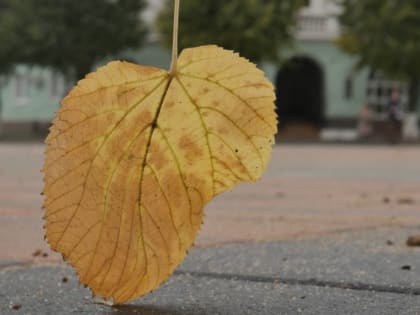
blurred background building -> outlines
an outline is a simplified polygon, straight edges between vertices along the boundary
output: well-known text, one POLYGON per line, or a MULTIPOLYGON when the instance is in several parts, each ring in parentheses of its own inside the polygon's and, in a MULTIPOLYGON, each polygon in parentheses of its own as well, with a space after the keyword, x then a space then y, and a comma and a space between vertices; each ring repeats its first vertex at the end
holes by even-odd
MULTIPOLYGON (((287 139, 355 140, 357 136, 356 127, 361 108, 369 102, 374 113, 374 119, 380 124, 387 119, 386 108, 392 90, 400 89, 403 107, 406 108, 408 103, 408 85, 405 81, 389 80, 379 72, 367 67, 357 71, 355 69, 356 57, 346 54, 336 44, 336 39, 342 34, 338 17, 342 9, 332 0, 308 0, 298 12, 295 21, 294 44, 281 52, 281 62, 261 62, 260 66, 276 86, 278 111, 280 119, 280 137, 287 139)), ((38 66, 26 66, 22 64, 15 68, 12 74, 3 77, 0 86, 0 103, 2 132, 43 131, 49 124, 59 106, 59 102, 74 82, 69 82, 60 72, 38 66)), ((139 49, 126 50, 113 56, 142 64, 168 68, 171 53, 159 42, 159 34, 154 27, 156 17, 165 4, 164 0, 149 0, 149 5, 143 11, 141 17, 153 30, 148 34, 146 43, 139 49)), ((417 113, 420 113, 420 106, 417 106, 417 113)))

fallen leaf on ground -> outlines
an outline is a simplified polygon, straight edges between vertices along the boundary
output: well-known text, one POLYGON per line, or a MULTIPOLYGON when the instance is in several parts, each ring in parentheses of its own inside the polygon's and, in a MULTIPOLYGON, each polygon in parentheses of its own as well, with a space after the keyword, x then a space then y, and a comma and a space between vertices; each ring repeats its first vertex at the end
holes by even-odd
POLYGON ((82 283, 88 285, 95 295, 111 298, 117 304, 136 298, 154 289, 167 278, 184 258, 188 249, 194 241, 203 219, 203 206, 218 194, 243 181, 254 181, 260 178, 270 158, 277 124, 274 108, 273 86, 256 66, 234 53, 215 46, 205 46, 184 50, 178 60, 178 69, 175 75, 157 68, 141 66, 125 62, 112 62, 80 81, 64 99, 46 141, 47 145, 44 167, 44 198, 46 238, 53 249, 61 253, 74 266, 82 283))
POLYGON ((407 246, 415 247, 420 246, 420 235, 413 235, 409 237, 408 238, 406 242, 407 246))
POLYGON ((415 203, 415 200, 411 198, 407 197, 402 197, 404 198, 399 198, 397 202, 399 204, 410 205, 415 203))
POLYGON ((41 249, 38 249, 36 250, 32 253, 33 258, 34 257, 36 257, 41 255, 42 253, 41 249))

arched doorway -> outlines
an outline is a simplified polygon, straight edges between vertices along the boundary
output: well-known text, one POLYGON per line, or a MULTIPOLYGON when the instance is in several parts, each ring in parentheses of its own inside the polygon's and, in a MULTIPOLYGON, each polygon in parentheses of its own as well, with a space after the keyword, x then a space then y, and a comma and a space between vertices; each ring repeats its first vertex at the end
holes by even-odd
POLYGON ((321 66, 315 61, 306 57, 294 57, 283 65, 283 67, 278 71, 276 79, 276 93, 277 99, 276 104, 276 108, 279 118, 279 124, 280 136, 286 132, 294 134, 300 138, 315 138, 319 136, 320 129, 324 123, 324 75, 321 66))

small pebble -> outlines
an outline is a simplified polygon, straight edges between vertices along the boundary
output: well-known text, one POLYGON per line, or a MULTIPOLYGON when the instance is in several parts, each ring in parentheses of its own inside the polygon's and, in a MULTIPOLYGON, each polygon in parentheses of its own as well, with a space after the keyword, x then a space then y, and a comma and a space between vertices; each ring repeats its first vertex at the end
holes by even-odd
POLYGON ((12 307, 13 310, 18 310, 23 306, 20 304, 14 304, 12 307))

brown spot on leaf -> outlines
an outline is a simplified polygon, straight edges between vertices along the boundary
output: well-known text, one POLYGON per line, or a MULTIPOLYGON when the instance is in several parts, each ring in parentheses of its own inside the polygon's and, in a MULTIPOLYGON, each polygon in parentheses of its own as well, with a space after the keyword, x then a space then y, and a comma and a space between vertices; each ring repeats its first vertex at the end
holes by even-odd
POLYGON ((162 148, 161 148, 159 144, 155 143, 153 143, 150 152, 150 161, 151 159, 153 165, 156 170, 159 170, 166 166, 169 162, 168 158, 162 148))
POLYGON ((169 101, 165 103, 166 109, 170 109, 170 108, 174 107, 175 103, 173 101, 169 101))
POLYGON ((202 157, 203 153, 203 149, 188 135, 183 135, 179 141, 179 148, 186 153, 186 158, 189 160, 194 160, 199 158, 202 157))
POLYGON ((202 179, 198 177, 193 174, 189 174, 186 178, 185 180, 188 187, 192 187, 196 188, 200 187, 201 189, 205 183, 206 182, 202 179))
POLYGON ((149 123, 151 120, 152 122, 153 116, 149 111, 146 110, 142 112, 139 117, 139 121, 140 121, 145 124, 149 123))
POLYGON ((183 189, 181 179, 179 175, 176 171, 172 170, 168 170, 164 175, 162 180, 162 184, 163 182, 165 187, 164 189, 167 193, 167 197, 171 200, 171 205, 173 208, 177 208, 181 206, 183 202, 183 197, 186 195, 182 194, 183 189))

